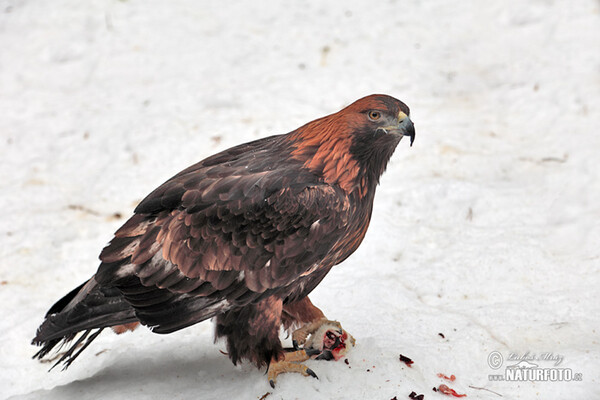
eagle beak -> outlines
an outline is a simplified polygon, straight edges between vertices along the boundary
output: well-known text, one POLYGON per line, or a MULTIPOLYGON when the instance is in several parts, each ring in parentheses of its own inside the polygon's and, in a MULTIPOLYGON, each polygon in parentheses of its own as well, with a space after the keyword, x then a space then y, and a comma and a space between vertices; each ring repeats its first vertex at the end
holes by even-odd
POLYGON ((398 124, 396 125, 387 126, 378 128, 377 131, 381 131, 386 134, 391 134, 397 136, 401 138, 405 136, 410 136, 410 146, 412 147, 415 137, 415 130, 414 125, 410 118, 404 112, 399 112, 398 119, 398 124))
POLYGON ((410 146, 412 147, 415 137, 415 131, 414 124, 408 116, 401 111, 398 118, 399 122, 398 126, 395 130, 401 135, 410 137, 410 146))

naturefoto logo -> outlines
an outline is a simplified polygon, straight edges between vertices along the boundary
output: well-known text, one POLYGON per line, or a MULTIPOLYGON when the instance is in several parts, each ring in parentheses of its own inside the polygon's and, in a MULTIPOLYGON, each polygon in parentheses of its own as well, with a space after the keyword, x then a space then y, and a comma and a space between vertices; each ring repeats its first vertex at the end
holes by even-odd
POLYGON ((528 352, 523 354, 513 353, 509 353, 506 362, 502 354, 497 351, 492 351, 488 356, 488 364, 490 368, 497 370, 504 366, 504 374, 489 374, 489 381, 582 381, 582 373, 575 373, 569 368, 560 367, 565 358, 561 355, 550 353, 544 353, 536 354, 528 352))

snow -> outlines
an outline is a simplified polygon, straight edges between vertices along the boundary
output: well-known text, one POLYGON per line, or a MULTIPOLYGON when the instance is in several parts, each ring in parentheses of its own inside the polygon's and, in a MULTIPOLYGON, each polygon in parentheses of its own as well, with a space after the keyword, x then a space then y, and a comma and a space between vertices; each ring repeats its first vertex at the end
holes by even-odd
POLYGON ((428 399, 446 398, 431 389, 442 382, 473 399, 600 398, 600 303, 597 298, 600 279, 600 171, 598 167, 600 110, 600 4, 596 1, 382 1, 222 2, 114 0, 67 1, 0 1, 0 203, 2 207, 0 273, 0 399, 258 398, 270 392, 267 399, 405 399, 412 390, 428 399), (68 370, 47 372, 49 365, 30 360, 36 349, 29 343, 50 304, 94 273, 99 251, 144 195, 179 170, 222 149, 257 138, 288 131, 371 93, 388 93, 408 103, 417 133, 415 145, 401 142, 379 186, 371 228, 358 252, 332 271, 310 298, 331 318, 338 319, 358 341, 345 362, 309 361, 320 380, 293 375, 282 376, 272 391, 263 372, 249 365, 233 366, 213 341, 212 324, 208 321, 164 337, 143 329, 119 336, 104 332, 68 370), (564 358, 560 366, 582 374, 581 382, 490 381, 489 374, 503 374, 511 353, 523 359, 529 351, 541 368, 552 368, 555 363, 538 359, 543 352, 564 358), (488 355, 496 350, 505 358, 501 369, 489 368, 488 355), (412 369, 399 361, 399 353, 414 359, 412 369), (439 372, 458 377, 454 383, 436 377, 439 372))

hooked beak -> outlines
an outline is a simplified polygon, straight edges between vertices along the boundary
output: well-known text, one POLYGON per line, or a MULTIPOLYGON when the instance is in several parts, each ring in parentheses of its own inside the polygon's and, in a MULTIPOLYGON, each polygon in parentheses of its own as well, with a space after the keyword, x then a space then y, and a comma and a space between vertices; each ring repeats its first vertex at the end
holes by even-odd
POLYGON ((412 147, 415 137, 415 131, 414 124, 408 116, 401 111, 399 114, 399 123, 397 128, 394 129, 403 136, 407 136, 410 137, 410 146, 412 147))
POLYGON ((410 137, 410 147, 413 143, 415 138, 415 130, 414 125, 410 118, 404 113, 400 112, 398 116, 398 124, 396 125, 382 127, 377 130, 381 130, 387 134, 388 133, 402 137, 406 136, 410 137))

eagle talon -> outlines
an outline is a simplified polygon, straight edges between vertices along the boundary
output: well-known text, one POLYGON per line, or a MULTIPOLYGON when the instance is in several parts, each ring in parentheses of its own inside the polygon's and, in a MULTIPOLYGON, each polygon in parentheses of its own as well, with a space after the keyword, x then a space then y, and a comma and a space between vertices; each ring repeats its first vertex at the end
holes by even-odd
POLYGON ((277 361, 272 361, 269 366, 267 374, 268 374, 269 383, 273 389, 275 386, 279 374, 293 372, 302 374, 304 376, 310 376, 318 379, 318 377, 313 370, 302 364, 300 362, 307 360, 310 358, 304 350, 290 352, 284 353, 284 357, 283 360, 277 361))
POLYGON ((307 368, 306 371, 306 373, 314 378, 319 379, 315 372, 309 368, 307 368))

